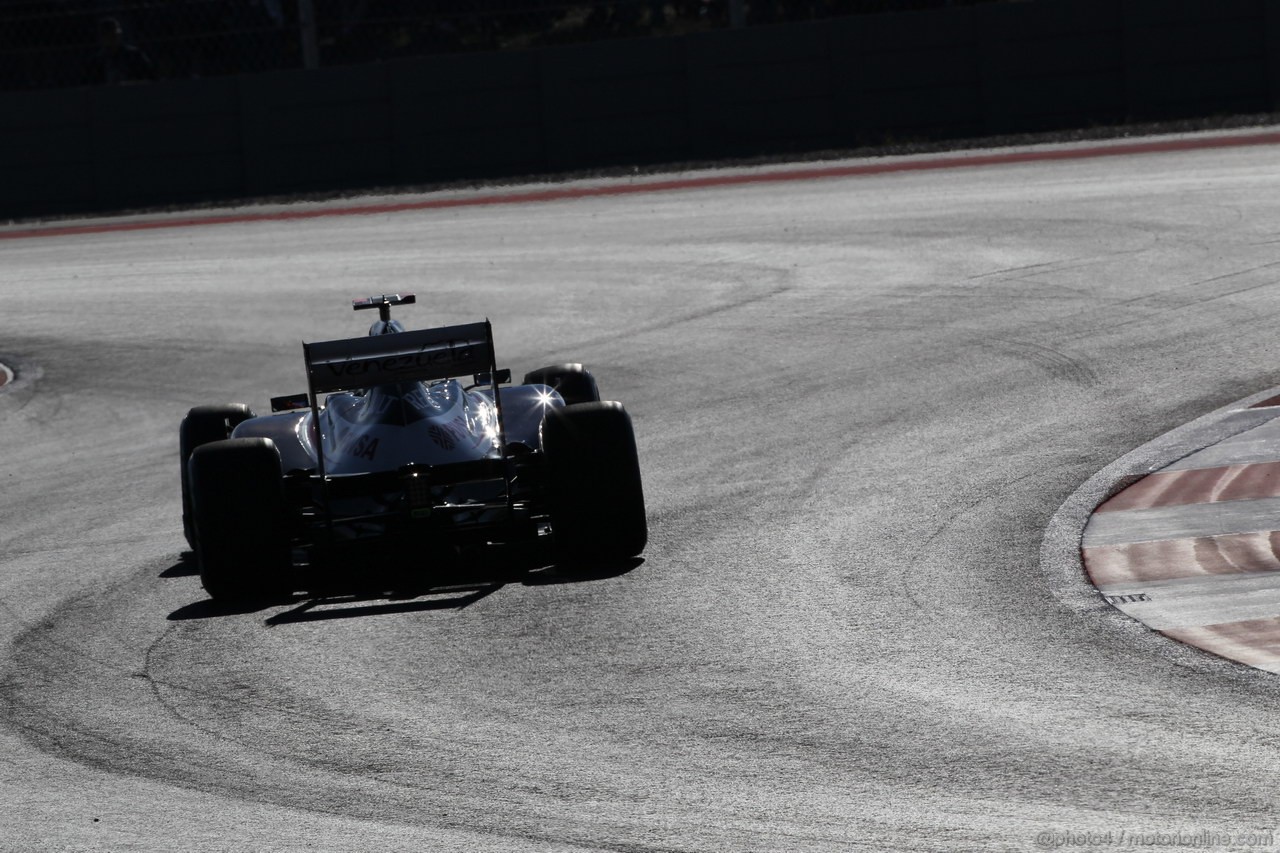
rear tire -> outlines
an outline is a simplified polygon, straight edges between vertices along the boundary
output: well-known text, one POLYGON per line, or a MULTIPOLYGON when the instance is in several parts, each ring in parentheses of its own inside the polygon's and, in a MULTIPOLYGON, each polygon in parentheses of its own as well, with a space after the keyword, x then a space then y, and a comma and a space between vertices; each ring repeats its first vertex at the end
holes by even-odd
POLYGON ((585 569, 593 564, 613 563, 639 555, 647 542, 647 527, 640 470, 631 419, 620 402, 591 402, 548 410, 542 429, 542 443, 547 469, 548 497, 558 565, 585 569))
POLYGON ((570 363, 539 368, 526 374, 522 384, 539 384, 546 385, 557 391, 568 405, 600 401, 600 394, 594 376, 580 364, 570 363))
POLYGON ((278 450, 269 438, 243 438, 218 441, 200 446, 190 457, 189 472, 197 557, 202 584, 213 600, 228 601, 277 597, 288 591, 288 572, 291 562, 287 535, 283 487, 278 450))
POLYGON ((180 426, 180 479, 181 485, 184 535, 189 546, 194 550, 196 545, 194 530, 191 519, 191 504, 188 474, 188 463, 192 453, 199 447, 210 442, 228 439, 238 424, 255 416, 252 410, 246 404, 226 404, 228 405, 202 406, 191 408, 180 426))

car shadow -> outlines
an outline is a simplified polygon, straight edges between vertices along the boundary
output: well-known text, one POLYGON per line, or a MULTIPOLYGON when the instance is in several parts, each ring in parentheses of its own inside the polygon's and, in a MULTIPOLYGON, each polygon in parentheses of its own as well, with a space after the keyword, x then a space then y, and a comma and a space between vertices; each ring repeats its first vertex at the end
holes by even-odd
MULTIPOLYGON (((186 621, 248 614, 285 606, 290 608, 265 618, 267 626, 381 615, 465 609, 509 585, 542 586, 599 581, 624 576, 645 562, 642 558, 633 559, 570 569, 564 569, 551 565, 520 571, 507 571, 484 577, 446 577, 431 585, 409 581, 388 584, 374 592, 347 590, 332 587, 301 594, 228 603, 205 599, 184 605, 168 615, 168 621, 186 621)), ((178 563, 161 573, 160 577, 181 577, 198 575, 194 560, 188 552, 178 563)))
POLYGON ((184 551, 180 556, 178 562, 162 571, 158 576, 162 578, 174 578, 195 576, 199 574, 199 569, 193 552, 189 551, 184 551))
POLYGON ((462 589, 432 590, 410 596, 412 600, 399 600, 404 596, 317 596, 308 598, 292 609, 269 617, 263 623, 269 626, 303 622, 441 610, 461 610, 495 593, 506 584, 496 582, 466 591, 462 589), (422 599, 427 594, 434 595, 444 594, 449 597, 422 599))
POLYGON ((283 603, 280 599, 266 600, 241 601, 233 603, 219 602, 207 598, 181 606, 167 616, 167 621, 186 621, 248 614, 279 606, 283 603))

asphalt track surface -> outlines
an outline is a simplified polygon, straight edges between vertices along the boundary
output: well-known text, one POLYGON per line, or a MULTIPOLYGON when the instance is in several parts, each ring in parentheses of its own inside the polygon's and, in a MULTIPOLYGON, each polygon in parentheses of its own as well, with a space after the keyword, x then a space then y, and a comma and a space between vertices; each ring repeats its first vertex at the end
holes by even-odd
POLYGON ((0 244, 0 349, 18 376, 0 396, 0 849, 29 851, 186 850, 1015 850, 1198 837, 1224 850, 1276 845, 1280 680, 1162 638, 1104 603, 1079 572, 1078 530, 1108 488, 1107 466, 1183 424, 1278 384, 1280 292, 1280 155, 1264 145, 982 165, 509 204, 7 240, 0 244), (580 359, 635 416, 652 533, 640 566, 573 583, 549 571, 501 585, 395 600, 296 603, 236 614, 211 609, 182 554, 176 454, 177 422, 192 404, 266 398, 302 390, 301 341, 361 333, 366 318, 347 309, 351 297, 412 288, 421 301, 403 314, 410 327, 492 318, 501 362, 515 370, 580 359))

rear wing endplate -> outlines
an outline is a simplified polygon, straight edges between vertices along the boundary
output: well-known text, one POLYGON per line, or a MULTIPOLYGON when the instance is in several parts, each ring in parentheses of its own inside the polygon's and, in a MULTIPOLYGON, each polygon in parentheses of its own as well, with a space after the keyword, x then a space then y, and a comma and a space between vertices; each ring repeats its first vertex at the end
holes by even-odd
POLYGON ((486 322, 322 342, 304 343, 304 353, 311 395, 404 382, 442 379, 496 370, 490 322, 486 322))

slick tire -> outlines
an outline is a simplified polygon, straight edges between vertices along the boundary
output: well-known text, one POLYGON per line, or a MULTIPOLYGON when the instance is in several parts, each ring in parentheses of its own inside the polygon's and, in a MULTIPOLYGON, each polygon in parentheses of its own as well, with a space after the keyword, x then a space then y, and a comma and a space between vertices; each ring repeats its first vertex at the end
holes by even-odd
POLYGON ((620 402, 587 402, 549 410, 542 426, 541 444, 545 456, 548 497, 558 566, 580 570, 628 559, 641 553, 647 541, 647 525, 640 470, 631 419, 620 402))
POLYGON ((580 364, 570 363, 543 367, 528 373, 524 376, 523 384, 544 384, 557 391, 568 405, 600 401, 600 394, 594 376, 580 364))
POLYGON ((184 535, 189 546, 194 552, 195 538, 191 518, 191 505, 188 475, 188 462, 195 449, 210 442, 224 440, 230 437, 232 431, 238 424, 255 416, 252 410, 246 404, 229 404, 225 405, 201 406, 190 409, 180 426, 180 477, 182 497, 182 512, 184 535))
POLYGON ((212 442, 198 447, 188 461, 197 557, 202 585, 212 598, 221 602, 270 599, 287 592, 290 551, 285 526, 285 507, 278 450, 269 438, 240 438, 212 442))

